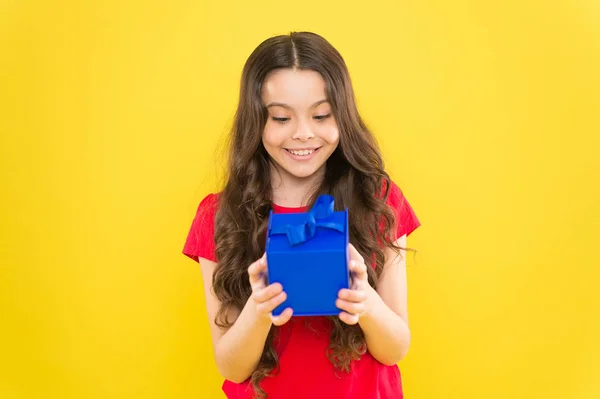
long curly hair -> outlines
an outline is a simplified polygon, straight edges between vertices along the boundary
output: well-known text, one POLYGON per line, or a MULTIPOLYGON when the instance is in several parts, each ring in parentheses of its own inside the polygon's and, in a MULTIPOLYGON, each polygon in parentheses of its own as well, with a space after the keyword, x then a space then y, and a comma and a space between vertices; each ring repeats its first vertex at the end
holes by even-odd
MULTIPOLYGON (((398 250, 393 243, 395 227, 393 212, 386 204, 391 181, 384 169, 383 161, 375 139, 359 115, 348 70, 340 53, 327 41, 319 35, 308 32, 293 32, 288 35, 272 37, 261 43, 248 58, 243 69, 238 105, 230 137, 228 168, 225 186, 219 197, 219 204, 215 222, 215 234, 217 266, 212 280, 214 293, 221 303, 215 322, 222 328, 229 328, 233 322, 226 317, 231 308, 243 309, 251 294, 247 267, 264 253, 269 211, 272 207, 271 160, 263 146, 261 138, 267 119, 267 111, 261 99, 262 84, 269 73, 279 68, 291 68, 317 71, 326 83, 326 95, 341 134, 339 144, 326 163, 324 178, 308 202, 311 207, 320 193, 333 195, 337 211, 349 207, 350 240, 367 261, 370 284, 375 288, 384 265, 384 248, 389 247, 398 250)), ((359 326, 347 326, 336 317, 330 317, 333 325, 327 357, 339 371, 349 371, 352 359, 357 360, 366 352, 365 338, 359 326)), ((260 386, 260 380, 276 371, 279 359, 272 343, 278 327, 272 326, 259 363, 250 380, 257 396, 264 397, 265 393, 260 386)))

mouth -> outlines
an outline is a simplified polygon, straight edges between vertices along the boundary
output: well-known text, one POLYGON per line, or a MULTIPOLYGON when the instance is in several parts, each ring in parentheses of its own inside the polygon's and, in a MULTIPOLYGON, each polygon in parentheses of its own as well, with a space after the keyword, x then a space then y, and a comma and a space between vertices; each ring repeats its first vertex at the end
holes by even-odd
POLYGON ((308 157, 316 152, 321 148, 319 147, 320 148, 300 149, 285 149, 287 152, 297 157, 308 157))

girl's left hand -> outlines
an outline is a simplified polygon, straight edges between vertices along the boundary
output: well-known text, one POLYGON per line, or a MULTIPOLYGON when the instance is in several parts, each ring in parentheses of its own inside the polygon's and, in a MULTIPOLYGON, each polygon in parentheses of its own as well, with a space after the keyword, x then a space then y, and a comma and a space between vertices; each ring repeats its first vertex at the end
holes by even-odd
POLYGON ((357 324, 360 318, 366 314, 367 310, 367 292, 369 287, 367 269, 363 258, 352 244, 349 244, 350 255, 349 268, 352 279, 352 284, 350 289, 343 289, 339 291, 336 306, 343 311, 339 315, 340 320, 347 324, 352 325, 357 324))

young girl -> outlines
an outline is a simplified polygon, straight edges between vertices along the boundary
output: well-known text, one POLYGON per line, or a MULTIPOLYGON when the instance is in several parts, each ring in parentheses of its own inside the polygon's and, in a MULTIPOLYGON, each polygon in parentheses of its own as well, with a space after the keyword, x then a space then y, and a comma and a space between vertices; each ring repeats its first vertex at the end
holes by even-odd
POLYGON ((304 32, 270 38, 258 46, 248 59, 243 70, 238 107, 232 131, 227 181, 222 192, 208 195, 200 203, 184 248, 184 254, 200 263, 204 284, 212 341, 217 367, 226 380, 223 389, 228 398, 357 398, 402 398, 402 386, 397 364, 407 353, 411 336, 408 328, 404 250, 407 236, 419 226, 419 221, 400 190, 389 178, 374 138, 358 113, 348 71, 343 58, 323 37, 304 32), (270 312, 286 299, 285 288, 278 283, 267 285, 264 249, 269 210, 280 213, 303 212, 310 208, 318 196, 326 193, 334 196, 336 210, 349 209, 352 286, 339 292, 336 304, 340 311, 337 317, 293 317, 293 308, 276 317, 270 312))

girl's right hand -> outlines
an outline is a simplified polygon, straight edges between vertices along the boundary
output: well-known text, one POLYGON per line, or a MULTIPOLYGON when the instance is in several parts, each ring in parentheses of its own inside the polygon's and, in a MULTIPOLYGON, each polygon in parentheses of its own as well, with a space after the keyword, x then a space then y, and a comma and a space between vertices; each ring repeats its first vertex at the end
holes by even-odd
POLYGON ((280 283, 274 283, 267 286, 267 280, 266 253, 262 258, 251 264, 248 270, 249 278, 252 290, 252 294, 250 298, 255 304, 257 313, 261 319, 270 320, 275 326, 280 326, 288 322, 292 316, 293 312, 292 308, 287 308, 278 316, 273 316, 271 312, 278 306, 286 300, 287 296, 280 283))

